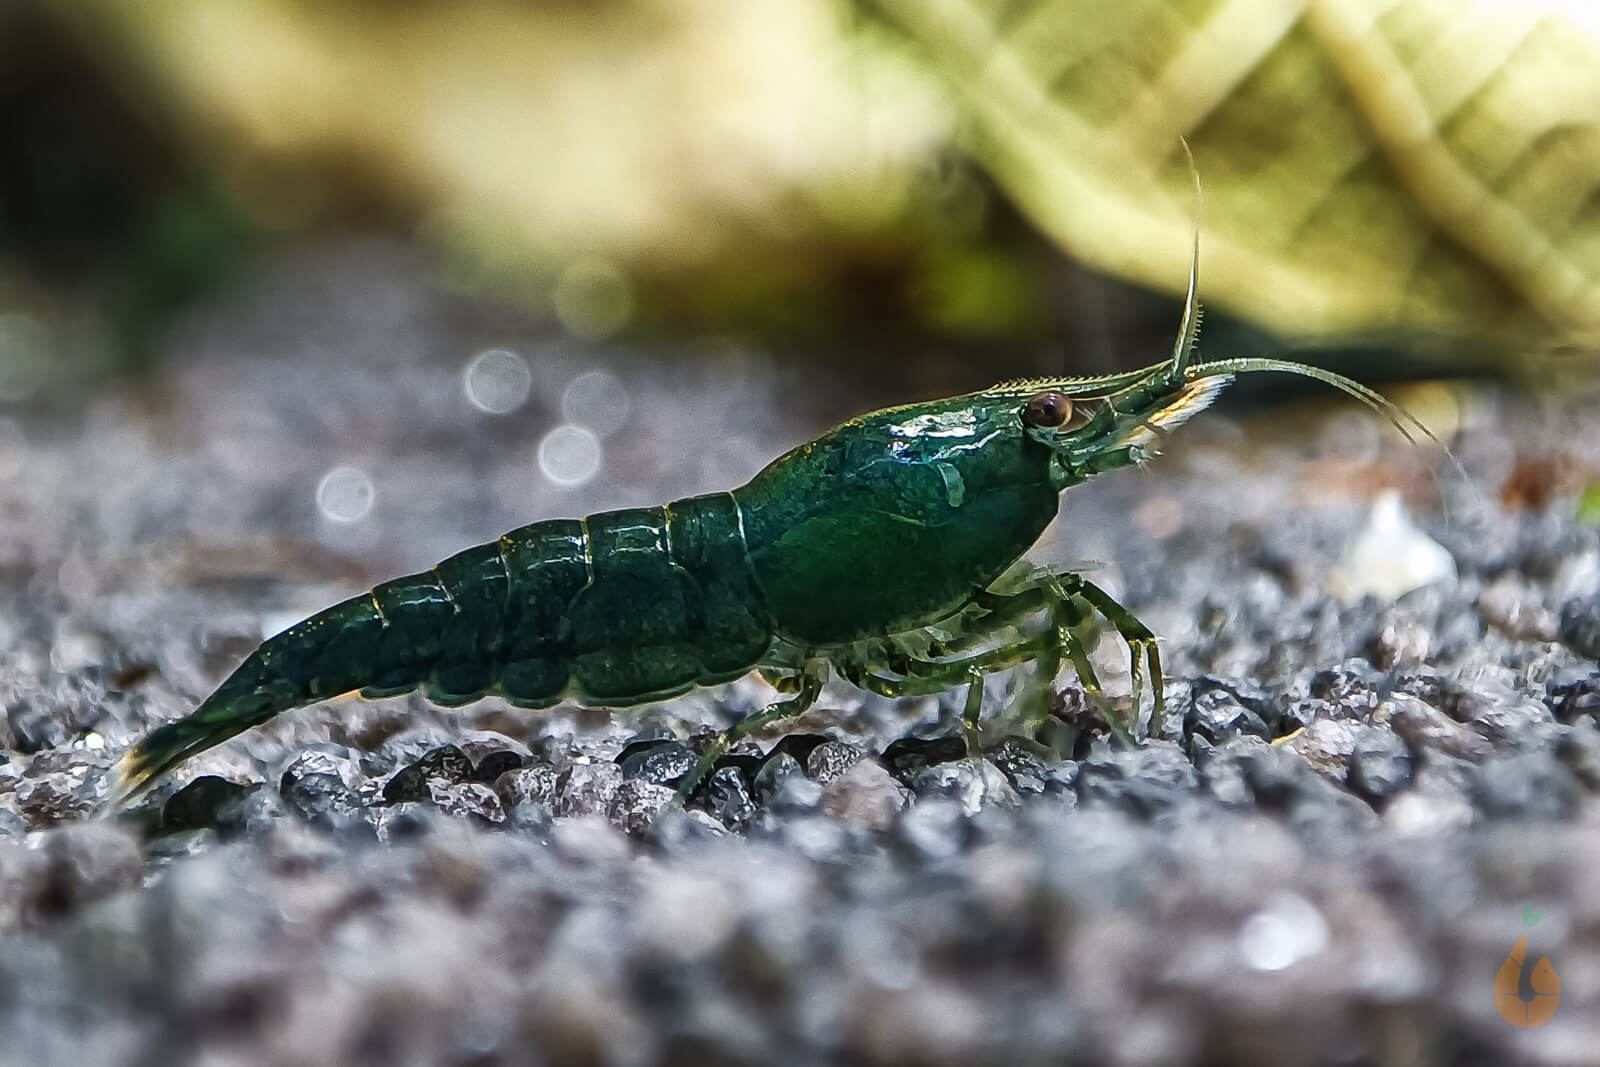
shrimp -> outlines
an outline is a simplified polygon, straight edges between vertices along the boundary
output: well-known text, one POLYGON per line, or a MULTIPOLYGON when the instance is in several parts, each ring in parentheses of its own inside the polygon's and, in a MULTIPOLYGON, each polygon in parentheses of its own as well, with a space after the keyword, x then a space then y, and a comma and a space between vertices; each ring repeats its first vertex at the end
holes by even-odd
POLYGON ((758 671, 783 697, 726 730, 678 785, 685 798, 734 742, 808 710, 831 671, 862 690, 893 697, 932 694, 965 684, 964 727, 970 755, 979 756, 978 724, 986 675, 1030 662, 1053 680, 1066 660, 1119 737, 1130 732, 1108 708, 1080 632, 1099 617, 1128 645, 1135 724, 1147 672, 1152 704, 1147 735, 1160 734, 1164 704, 1163 677, 1155 634, 1110 595, 1080 574, 1038 570, 1017 583, 998 584, 1055 518, 1062 492, 1096 475, 1144 463, 1168 433, 1203 410, 1240 374, 1273 371, 1307 376, 1346 392, 1396 424, 1433 439, 1426 427, 1367 387, 1321 368, 1263 357, 1192 361, 1199 326, 1197 229, 1183 320, 1170 358, 1149 367, 1105 376, 1006 381, 987 390, 861 414, 781 456, 739 488, 650 507, 536 522, 319 612, 262 643, 187 717, 151 730, 120 762, 112 795, 122 805, 184 761, 293 708, 355 692, 379 698, 419 689, 437 705, 460 706, 492 694, 519 708, 542 709, 567 700, 589 707, 624 708, 662 700, 758 671))

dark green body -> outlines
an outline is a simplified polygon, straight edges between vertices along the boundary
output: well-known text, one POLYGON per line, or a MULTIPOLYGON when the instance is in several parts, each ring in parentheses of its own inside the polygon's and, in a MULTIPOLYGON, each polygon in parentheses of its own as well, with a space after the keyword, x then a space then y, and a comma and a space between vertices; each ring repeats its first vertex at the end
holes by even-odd
POLYGON ((1052 481, 1049 449, 1025 436, 1012 398, 984 403, 970 395, 943 401, 876 412, 845 424, 780 458, 734 494, 743 511, 746 544, 766 605, 781 632, 799 644, 822 647, 925 626, 959 609, 1032 546, 1057 512, 1060 485, 1052 481))
POLYGON ((136 749, 132 776, 145 782, 186 758, 287 709, 354 691, 383 697, 421 688, 432 701, 456 706, 495 692, 513 704, 539 709, 567 699, 594 706, 628 706, 735 679, 757 667, 795 668, 818 650, 928 625, 960 609, 1031 546, 1056 513, 1061 477, 1052 473, 1049 448, 1028 438, 1016 416, 1016 398, 975 395, 864 415, 785 455, 740 489, 652 507, 535 523, 325 610, 266 641, 189 717, 154 730, 136 749))

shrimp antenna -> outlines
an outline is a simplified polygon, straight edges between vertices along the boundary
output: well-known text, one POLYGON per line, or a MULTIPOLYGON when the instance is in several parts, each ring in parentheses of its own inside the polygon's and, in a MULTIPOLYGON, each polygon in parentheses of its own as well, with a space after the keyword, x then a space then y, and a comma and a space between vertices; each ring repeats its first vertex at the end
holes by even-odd
POLYGON ((1203 313, 1197 298, 1197 282, 1201 224, 1204 205, 1203 193, 1200 176, 1187 140, 1180 135, 1179 140, 1187 160, 1195 191, 1193 247, 1184 312, 1173 351, 1171 365, 1174 375, 1183 375, 1197 342, 1203 313))

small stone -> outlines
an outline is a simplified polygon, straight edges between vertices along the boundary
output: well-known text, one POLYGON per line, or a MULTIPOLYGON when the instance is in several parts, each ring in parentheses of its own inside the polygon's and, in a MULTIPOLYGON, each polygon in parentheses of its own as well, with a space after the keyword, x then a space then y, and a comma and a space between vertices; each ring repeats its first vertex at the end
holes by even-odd
POLYGON ((1339 666, 1318 671, 1307 680, 1307 692, 1310 697, 1326 705, 1326 713, 1337 719, 1347 721, 1367 721, 1379 703, 1381 679, 1362 661, 1349 661, 1339 666))
POLYGON ((1202 678, 1192 686, 1189 706, 1183 716, 1183 733, 1190 752, 1194 751, 1194 738, 1198 737, 1216 746, 1233 737, 1244 735, 1270 739, 1271 731, 1264 718, 1243 699, 1236 687, 1221 679, 1202 678))
POLYGON ((452 783, 435 779, 429 782, 430 800, 443 814, 452 817, 468 817, 486 825, 499 825, 505 821, 505 811, 499 796, 490 786, 476 782, 452 783))
MULTIPOLYGON (((730 752, 716 761, 713 771, 730 770, 742 777, 747 789, 751 787, 765 760, 760 753, 743 752, 730 752)), ((701 783, 700 789, 705 789, 705 783, 701 783)))
MULTIPOLYGON (((1472 760, 1483 759, 1491 750, 1491 746, 1482 736, 1417 698, 1396 692, 1385 703, 1391 728, 1414 750, 1433 749, 1451 756, 1472 760)), ((1380 717, 1385 709, 1380 708, 1380 717)))
POLYGON ((1014 808, 1020 806, 1020 798, 1003 771, 987 760, 965 760, 926 767, 912 782, 912 788, 919 798, 941 798, 955 802, 966 815, 973 815, 987 808, 1014 808))
POLYGON ((624 779, 631 780, 636 779, 662 786, 676 785, 697 763, 700 757, 688 744, 674 740, 630 744, 615 760, 621 769, 624 779))
POLYGON ((400 770, 385 784, 382 794, 386 802, 395 803, 430 799, 430 784, 436 781, 451 784, 465 782, 473 777, 473 765, 461 749, 452 744, 433 749, 418 761, 400 770))
POLYGON ((1177 747, 1166 743, 1151 743, 1137 749, 1112 751, 1080 763, 1075 784, 1080 805, 1086 807, 1112 807, 1141 818, 1155 818, 1171 812, 1183 803, 1199 784, 1199 775, 1177 747))
POLYGON ((455 738, 454 745, 466 757, 473 767, 471 780, 488 783, 504 771, 527 765, 533 759, 529 748, 517 739, 492 730, 479 730, 463 733, 455 738), (488 770, 483 769, 487 761, 488 770))
POLYGON ((530 758, 511 750, 490 751, 474 762, 471 781, 491 785, 503 774, 526 766, 530 758))
POLYGON ((280 794, 286 809, 304 821, 323 828, 334 828, 343 825, 358 814, 361 809, 359 798, 340 776, 332 773, 319 772, 293 776, 286 773, 280 788, 280 794))
POLYGON ((15 784, 14 795, 18 808, 30 828, 39 829, 63 823, 80 822, 97 813, 102 803, 102 793, 95 783, 80 775, 66 772, 58 772, 24 777, 15 784))
POLYGON ((505 808, 514 809, 524 804, 530 803, 552 807, 558 794, 561 772, 556 767, 543 763, 535 763, 529 766, 506 772, 496 779, 493 785, 505 808))
POLYGON ((1017 792, 1022 795, 1036 795, 1044 793, 1050 780, 1050 764, 1035 751, 1030 742, 1014 737, 1008 737, 986 754, 988 759, 1004 773, 1017 792))
POLYGON ((706 810, 731 832, 742 833, 748 829, 755 813, 755 804, 746 788, 744 779, 737 769, 730 767, 721 767, 714 772, 704 787, 706 810))
POLYGON ((900 738, 888 745, 878 759, 900 781, 908 783, 927 767, 963 759, 968 756, 967 743, 963 737, 944 736, 931 738, 900 738))
POLYGON ((612 825, 633 837, 644 836, 657 815, 674 800, 676 793, 672 788, 640 778, 623 779, 612 793, 606 814, 612 825))
POLYGON ((557 816, 569 816, 588 815, 604 817, 610 807, 612 797, 623 781, 622 769, 612 762, 584 763, 575 762, 562 776, 553 810, 557 816))
POLYGON ((864 758, 864 752, 852 745, 835 741, 828 741, 812 750, 806 761, 806 771, 809 776, 825 786, 864 758))
POLYGON ((1478 767, 1471 795, 1477 809, 1490 817, 1557 820, 1570 818, 1576 811, 1580 789, 1570 770, 1550 755, 1542 752, 1531 752, 1489 760, 1478 767))
POLYGON ((1347 721, 1330 718, 1318 718, 1289 738, 1279 743, 1279 747, 1295 753, 1313 770, 1337 781, 1344 781, 1348 775, 1349 762, 1355 748, 1357 739, 1364 731, 1374 729, 1358 721, 1347 721))
POLYGON ((909 802, 911 793, 884 768, 874 761, 859 760, 830 777, 824 786, 821 801, 821 810, 834 818, 874 831, 886 831, 909 802))
POLYGON ((922 798, 908 809, 895 826, 897 839, 915 854, 925 859, 946 859, 959 853, 965 839, 967 828, 966 814, 961 803, 957 800, 940 797, 922 798))
POLYGON ((1590 659, 1600 660, 1600 596, 1588 596, 1569 601, 1562 608, 1559 624, 1559 640, 1574 652, 1590 659))
POLYGON ((166 800, 161 812, 160 827, 164 834, 203 828, 217 828, 218 814, 226 805, 239 803, 249 787, 212 775, 204 775, 196 778, 166 800))
POLYGON ((1355 793, 1375 804, 1382 804, 1409 786, 1413 776, 1413 756, 1402 738, 1393 732, 1375 729, 1357 740, 1349 761, 1348 784, 1355 793))
POLYGON ((754 786, 755 796, 765 803, 770 802, 786 778, 796 776, 804 777, 804 768, 795 757, 786 752, 778 752, 767 758, 755 777, 754 786))
POLYGON ((335 776, 354 793, 363 778, 358 761, 352 758, 348 752, 333 745, 325 745, 305 749, 298 753, 284 769, 279 778, 280 792, 286 789, 294 779, 304 775, 319 774, 335 776))

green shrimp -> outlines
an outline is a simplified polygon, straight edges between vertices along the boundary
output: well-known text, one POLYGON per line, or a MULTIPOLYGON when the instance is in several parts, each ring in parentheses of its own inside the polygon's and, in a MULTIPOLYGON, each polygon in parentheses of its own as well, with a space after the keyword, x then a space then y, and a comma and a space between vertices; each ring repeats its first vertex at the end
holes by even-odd
POLYGON ((971 756, 979 755, 978 721, 986 675, 1032 661, 1053 681, 1066 660, 1119 736, 1129 734, 1105 702, 1081 634, 1097 615, 1129 646, 1134 723, 1141 714, 1146 673, 1153 698, 1148 735, 1160 733, 1164 703, 1160 654, 1153 633, 1109 594, 1079 574, 1036 570, 1018 584, 998 584, 1057 516, 1061 492, 1101 473, 1144 463, 1167 433, 1201 411, 1240 373, 1277 371, 1308 376, 1340 389, 1388 417, 1408 438, 1407 425, 1432 438, 1413 417, 1355 381, 1318 368, 1265 358, 1190 361, 1199 326, 1197 233, 1182 324, 1169 360, 1118 375, 1014 380, 984 391, 862 414, 778 458, 742 487, 654 507, 537 522, 324 610, 264 642, 187 717, 151 730, 120 762, 114 796, 122 804, 184 761, 285 711, 353 692, 380 698, 419 689, 436 704, 459 707, 493 693, 516 707, 541 710, 563 701, 616 709, 658 701, 759 671, 783 696, 726 731, 678 786, 685 797, 736 740, 805 712, 832 671, 858 688, 891 697, 932 694, 965 684, 964 727, 971 756))

